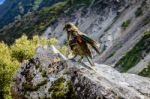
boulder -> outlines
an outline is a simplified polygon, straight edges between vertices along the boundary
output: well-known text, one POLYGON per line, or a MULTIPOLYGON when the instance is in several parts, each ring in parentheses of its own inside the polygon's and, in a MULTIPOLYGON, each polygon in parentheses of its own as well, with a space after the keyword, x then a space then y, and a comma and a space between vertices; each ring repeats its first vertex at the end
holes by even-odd
POLYGON ((92 67, 86 62, 79 63, 73 60, 69 60, 64 56, 53 46, 46 46, 42 47, 38 47, 36 53, 36 55, 31 59, 26 62, 23 63, 18 70, 13 80, 12 87, 12 93, 13 99, 150 99, 150 80, 149 78, 141 77, 137 75, 125 73, 121 73, 116 70, 110 66, 95 63, 95 67, 92 67))

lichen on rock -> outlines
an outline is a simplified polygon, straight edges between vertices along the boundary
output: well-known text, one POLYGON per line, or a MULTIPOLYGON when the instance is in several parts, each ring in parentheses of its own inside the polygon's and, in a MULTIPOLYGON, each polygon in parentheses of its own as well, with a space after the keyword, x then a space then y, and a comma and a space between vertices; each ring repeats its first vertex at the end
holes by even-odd
POLYGON ((55 80, 49 89, 48 91, 50 92, 53 99, 77 99, 76 96, 74 89, 71 83, 71 81, 65 81, 67 80, 63 77, 58 78, 56 81, 55 80))
POLYGON ((68 60, 53 46, 43 46, 45 47, 41 47, 37 48, 37 54, 30 60, 26 63, 22 64, 22 65, 16 74, 14 78, 14 82, 12 84, 12 95, 14 99, 150 99, 150 79, 131 74, 124 74, 120 73, 111 67, 106 65, 100 64, 96 64, 95 62, 96 67, 92 68, 86 62, 84 63, 79 63, 74 61, 68 60), (38 63, 38 67, 37 69, 37 65, 38 63))

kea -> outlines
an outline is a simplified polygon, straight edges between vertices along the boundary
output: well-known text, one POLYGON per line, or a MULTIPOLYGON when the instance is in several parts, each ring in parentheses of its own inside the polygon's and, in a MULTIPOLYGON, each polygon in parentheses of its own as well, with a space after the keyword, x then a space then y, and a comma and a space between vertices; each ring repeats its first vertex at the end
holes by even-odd
POLYGON ((89 47, 89 44, 99 55, 100 53, 100 51, 98 49, 98 43, 92 39, 90 38, 86 35, 84 35, 86 34, 79 31, 79 30, 74 24, 70 23, 66 23, 63 29, 67 32, 67 37, 69 46, 75 56, 71 59, 73 59, 78 55, 82 57, 78 60, 80 63, 85 56, 91 65, 92 66, 94 66, 95 65, 93 61, 92 60, 92 55, 91 51, 89 47))

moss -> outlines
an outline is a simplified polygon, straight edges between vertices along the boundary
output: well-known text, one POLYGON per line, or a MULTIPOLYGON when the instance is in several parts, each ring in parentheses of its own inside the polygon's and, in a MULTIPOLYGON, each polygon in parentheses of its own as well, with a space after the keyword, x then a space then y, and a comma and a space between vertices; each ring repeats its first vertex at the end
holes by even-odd
POLYGON ((50 87, 48 91, 51 93, 52 93, 52 98, 55 99, 76 99, 76 97, 75 92, 71 83, 72 82, 68 82, 68 80, 66 84, 65 83, 66 80, 65 79, 64 77, 61 77, 55 81, 54 82, 51 87, 50 87))
POLYGON ((23 85, 22 85, 25 91, 37 91, 38 89, 38 87, 36 86, 34 86, 28 83, 23 83, 23 85))
POLYGON ((146 77, 150 77, 150 62, 149 65, 141 71, 138 75, 146 77))
POLYGON ((150 18, 148 17, 144 19, 144 23, 143 26, 149 24, 150 22, 150 18))
POLYGON ((33 78, 33 75, 29 73, 26 78, 26 81, 31 82, 33 78))
POLYGON ((131 21, 132 20, 127 20, 123 22, 121 26, 122 28, 126 29, 129 25, 131 21))
POLYGON ((40 61, 36 62, 35 67, 37 70, 40 66, 40 62, 38 62, 40 61))
POLYGON ((64 88, 64 84, 65 80, 63 77, 61 77, 55 81, 53 82, 55 83, 53 83, 51 88, 49 88, 49 92, 54 91, 59 91, 60 89, 60 91, 64 88))
POLYGON ((22 85, 25 91, 37 91, 40 87, 41 86, 45 85, 47 82, 47 80, 44 80, 42 81, 35 86, 34 87, 31 83, 25 82, 27 83, 23 83, 23 85, 22 85))
POLYGON ((142 38, 130 51, 126 53, 126 55, 121 58, 115 65, 115 68, 118 68, 121 72, 125 72, 129 70, 129 69, 137 64, 144 56, 143 57, 142 53, 148 53, 150 52, 150 48, 146 46, 150 45, 150 40, 149 42, 150 34, 150 30, 149 30, 145 32, 143 37, 142 38))
POLYGON ((47 84, 47 80, 46 79, 37 84, 37 86, 42 86, 46 84, 47 84))
POLYGON ((42 72, 42 67, 40 67, 39 70, 39 72, 42 72))
POLYGON ((73 86, 71 81, 69 81, 67 82, 68 88, 68 90, 66 94, 67 98, 68 99, 77 99, 77 95, 76 94, 73 86))
POLYGON ((42 72, 42 76, 45 77, 47 76, 47 73, 44 69, 42 72))
POLYGON ((65 90, 64 92, 65 88, 65 84, 64 86, 65 80, 62 76, 61 78, 60 78, 53 83, 51 87, 50 87, 48 91, 51 92, 52 92, 52 98, 57 99, 64 99, 65 97, 65 90))

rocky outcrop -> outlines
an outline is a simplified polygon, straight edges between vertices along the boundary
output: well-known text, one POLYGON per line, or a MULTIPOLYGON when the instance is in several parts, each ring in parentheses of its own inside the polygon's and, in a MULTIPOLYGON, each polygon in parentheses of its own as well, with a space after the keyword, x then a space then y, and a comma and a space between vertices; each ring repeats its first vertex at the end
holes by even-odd
POLYGON ((13 80, 12 87, 12 93, 13 99, 150 99, 150 79, 148 78, 141 77, 133 74, 121 73, 120 73, 111 67, 103 64, 98 64, 97 63, 95 67, 90 67, 88 63, 80 63, 70 60, 66 58, 61 54, 59 52, 54 46, 43 46, 45 47, 41 47, 37 48, 37 53, 33 58, 21 65, 21 66, 13 80))

